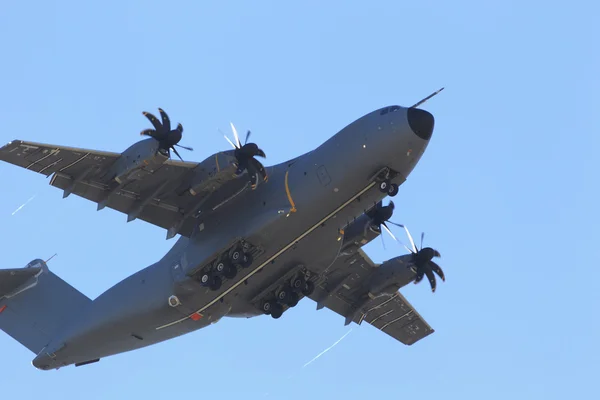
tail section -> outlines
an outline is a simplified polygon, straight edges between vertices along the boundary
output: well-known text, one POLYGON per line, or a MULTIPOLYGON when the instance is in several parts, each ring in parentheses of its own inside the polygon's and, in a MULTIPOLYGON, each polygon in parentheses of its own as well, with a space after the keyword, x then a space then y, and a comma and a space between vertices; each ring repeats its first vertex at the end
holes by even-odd
POLYGON ((32 261, 24 269, 16 269, 0 270, 0 328, 35 354, 39 354, 63 325, 90 304, 91 300, 49 270, 46 263, 41 260, 37 259, 32 261))

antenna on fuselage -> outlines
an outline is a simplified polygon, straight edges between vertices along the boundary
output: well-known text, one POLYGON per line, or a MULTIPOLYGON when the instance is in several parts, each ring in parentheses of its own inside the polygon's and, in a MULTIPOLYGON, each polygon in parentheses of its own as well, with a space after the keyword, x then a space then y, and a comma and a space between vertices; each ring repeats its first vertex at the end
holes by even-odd
POLYGON ((56 252, 55 254, 45 261, 46 264, 53 258, 58 255, 57 254, 56 252))
POLYGON ((431 94, 418 102, 409 108, 415 108, 421 105, 445 89, 444 88, 443 86, 442 88, 431 94))

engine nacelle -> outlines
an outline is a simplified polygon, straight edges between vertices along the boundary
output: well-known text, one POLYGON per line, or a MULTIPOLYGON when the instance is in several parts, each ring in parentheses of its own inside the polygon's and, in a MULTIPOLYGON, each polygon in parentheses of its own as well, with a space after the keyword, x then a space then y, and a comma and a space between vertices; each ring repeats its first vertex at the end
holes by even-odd
POLYGON ((416 276, 416 269, 412 262, 413 254, 408 254, 392 258, 378 266, 372 275, 368 285, 368 289, 371 294, 376 295, 385 293, 392 294, 399 290, 402 287, 414 281, 416 276))
POLYGON ((115 164, 112 171, 115 180, 119 183, 135 180, 139 180, 151 174, 169 159, 169 154, 168 150, 160 149, 158 141, 154 139, 147 139, 134 144, 124 151, 121 156, 115 164))
POLYGON ((378 236, 378 234, 370 229, 371 219, 366 214, 362 214, 351 222, 344 228, 343 243, 344 248, 351 246, 359 247, 363 246, 378 236))

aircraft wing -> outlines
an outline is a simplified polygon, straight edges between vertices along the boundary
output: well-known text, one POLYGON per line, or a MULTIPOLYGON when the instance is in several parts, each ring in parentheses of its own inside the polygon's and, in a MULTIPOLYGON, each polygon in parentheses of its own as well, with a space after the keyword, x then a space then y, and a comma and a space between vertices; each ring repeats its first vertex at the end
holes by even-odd
MULTIPOLYGON (((128 215, 128 221, 138 218, 169 231, 167 238, 172 237, 179 233, 185 236, 191 235, 195 225, 195 214, 210 194, 233 180, 232 172, 235 168, 230 166, 231 156, 226 152, 218 153, 208 158, 202 163, 184 162, 169 159, 154 171, 141 179, 129 183, 122 187, 114 187, 115 183, 107 173, 113 164, 121 157, 120 153, 109 152, 37 143, 15 140, 0 148, 0 160, 51 177, 50 184, 64 191, 64 198, 71 193, 100 204, 98 208, 108 207, 128 215), (195 195, 190 193, 190 185, 193 185, 195 195)), ((211 201, 222 201, 223 197, 230 196, 232 192, 239 191, 243 181, 238 180, 229 190, 219 191, 221 195, 211 201)))
POLYGON ((387 296, 383 296, 372 299, 364 299, 365 291, 363 286, 368 280, 375 265, 372 261, 360 248, 348 255, 341 255, 328 270, 326 283, 317 284, 310 298, 317 302, 317 309, 325 307, 358 324, 366 322, 406 345, 411 345, 435 332, 400 292, 387 296))

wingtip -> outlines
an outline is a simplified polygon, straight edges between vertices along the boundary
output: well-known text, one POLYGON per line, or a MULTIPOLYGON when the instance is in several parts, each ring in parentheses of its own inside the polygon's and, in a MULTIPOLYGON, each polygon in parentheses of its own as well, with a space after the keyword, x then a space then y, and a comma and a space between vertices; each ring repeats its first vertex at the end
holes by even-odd
POLYGON ((5 148, 11 146, 15 144, 19 144, 24 142, 21 140, 16 139, 9 142, 5 145, 0 148, 0 149, 5 148))

